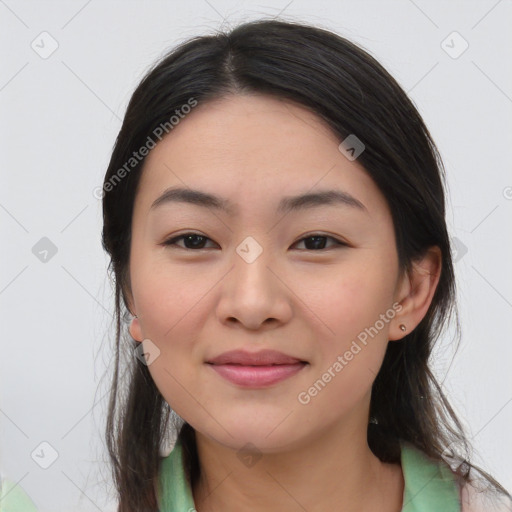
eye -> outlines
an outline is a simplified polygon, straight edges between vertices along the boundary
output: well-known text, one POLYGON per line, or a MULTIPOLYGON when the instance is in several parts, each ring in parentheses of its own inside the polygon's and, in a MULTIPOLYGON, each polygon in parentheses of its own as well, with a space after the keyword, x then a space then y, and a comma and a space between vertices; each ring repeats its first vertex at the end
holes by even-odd
POLYGON ((196 233, 185 233, 185 234, 175 237, 165 241, 162 245, 167 246, 176 246, 183 249, 203 249, 204 242, 207 240, 211 240, 207 237, 196 233), (184 239, 185 247, 176 244, 177 241, 182 240, 180 239, 184 239))
MULTIPOLYGON (((205 249, 204 245, 207 240, 212 240, 205 236, 195 233, 185 233, 185 234, 172 238, 162 243, 165 246, 175 246, 186 250, 205 249), (176 242, 180 241, 183 239, 185 246, 178 245, 176 242)), ((320 249, 325 249, 326 240, 330 240, 334 243, 334 247, 339 246, 347 246, 347 244, 333 237, 325 235, 319 233, 315 233, 304 237, 294 244, 295 245, 304 241, 309 243, 309 247, 303 250, 311 250, 316 251, 320 249)))
POLYGON ((334 247, 339 246, 347 246, 347 244, 333 237, 325 235, 319 233, 315 233, 303 238, 296 243, 300 243, 306 240, 310 242, 310 247, 306 247, 305 251, 306 250, 312 250, 325 249, 325 241, 330 240, 334 242, 334 247))

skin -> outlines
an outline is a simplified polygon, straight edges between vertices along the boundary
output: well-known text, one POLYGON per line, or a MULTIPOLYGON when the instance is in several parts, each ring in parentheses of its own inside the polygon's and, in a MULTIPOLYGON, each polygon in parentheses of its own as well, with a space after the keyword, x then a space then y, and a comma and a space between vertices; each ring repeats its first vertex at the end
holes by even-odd
POLYGON ((160 352, 148 369, 168 404, 195 429, 202 477, 192 491, 197 511, 371 511, 395 512, 401 510, 404 482, 400 465, 382 463, 369 449, 366 436, 371 387, 383 360, 387 344, 404 338, 398 325, 405 324, 410 333, 426 314, 439 279, 441 260, 438 247, 432 247, 409 275, 399 272, 392 219, 385 198, 357 160, 351 162, 337 149, 340 142, 319 117, 297 104, 260 95, 230 97, 199 105, 148 154, 137 194, 133 216, 130 273, 131 286, 127 293, 130 311, 137 316, 130 325, 130 335, 154 352, 156 346, 160 352), (307 366, 294 376, 264 389, 244 389, 220 377, 205 361, 231 349, 275 349, 309 362, 307 366), (342 189, 364 204, 366 211, 339 205, 326 205, 278 216, 275 206, 282 197, 322 189, 342 189), (296 397, 311 387, 363 331, 389 310, 397 313, 310 402, 303 406, 296 397), (151 203, 170 185, 198 189, 228 198, 240 209, 236 215, 184 203, 168 203, 150 211, 151 203), (250 264, 235 251, 248 235, 262 247, 262 253, 250 264), (191 232, 207 237, 198 248, 181 238, 174 247, 161 245, 166 239, 191 232), (236 453, 249 442, 256 447, 257 463, 247 467, 236 453), (327 237, 325 249, 303 239, 313 235, 334 237, 348 245, 340 246, 327 237), (392 309, 395 302, 401 305, 399 313, 392 309))

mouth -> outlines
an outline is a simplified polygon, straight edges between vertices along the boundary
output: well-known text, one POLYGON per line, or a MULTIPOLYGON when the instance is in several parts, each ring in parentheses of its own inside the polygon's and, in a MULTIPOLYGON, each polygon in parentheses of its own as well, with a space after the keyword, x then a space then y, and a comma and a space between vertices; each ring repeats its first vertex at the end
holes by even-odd
POLYGON ((251 353, 243 351, 235 351, 227 352, 213 359, 206 362, 217 374, 234 384, 244 387, 256 388, 267 387, 294 376, 309 364, 308 362, 279 352, 266 350, 255 353, 251 353))
POLYGON ((227 365, 225 364, 248 366, 261 366, 284 365, 290 365, 298 363, 307 363, 307 361, 273 350, 262 350, 253 353, 251 352, 240 350, 235 350, 227 352, 207 361, 207 363, 217 365, 227 365))

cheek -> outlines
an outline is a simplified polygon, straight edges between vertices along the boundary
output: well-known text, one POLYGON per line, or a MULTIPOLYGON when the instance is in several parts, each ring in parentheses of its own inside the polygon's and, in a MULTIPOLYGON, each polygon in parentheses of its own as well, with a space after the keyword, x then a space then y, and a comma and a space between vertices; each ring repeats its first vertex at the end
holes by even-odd
POLYGON ((306 282, 302 292, 306 302, 310 301, 311 307, 322 321, 317 324, 323 333, 317 337, 319 348, 316 354, 316 368, 312 373, 310 381, 311 388, 303 390, 313 398, 321 409, 325 406, 324 417, 331 415, 328 403, 337 403, 341 410, 348 410, 369 391, 382 363, 388 342, 388 334, 390 323, 394 316, 392 305, 393 289, 393 274, 382 265, 351 265, 335 275, 331 274, 323 283, 323 293, 317 293, 320 289, 308 296, 306 282))
MULTIPOLYGON (((299 294, 306 304, 318 317, 324 327, 322 331, 326 333, 325 340, 331 340, 337 344, 342 344, 355 338, 362 332, 374 325, 391 307, 394 290, 394 275, 385 264, 375 265, 364 264, 362 260, 356 263, 351 263, 326 275, 320 281, 316 275, 313 289, 306 280, 302 280, 302 286, 299 290, 299 294)), ((378 328, 386 337, 389 326, 389 321, 383 327, 379 321, 378 328)))
POLYGON ((196 341, 212 307, 211 298, 207 293, 218 279, 212 276, 211 280, 200 279, 177 269, 166 268, 162 263, 154 261, 150 264, 143 263, 138 266, 132 277, 132 288, 137 305, 143 338, 151 341, 158 357, 147 367, 157 387, 171 407, 182 417, 193 417, 197 410, 197 405, 191 397, 198 396, 197 387, 200 381, 200 371, 203 356, 196 341))
POLYGON ((132 288, 138 309, 144 336, 148 338, 158 340, 162 343, 167 340, 179 339, 178 333, 186 323, 187 317, 196 315, 208 289, 214 284, 215 277, 199 279, 184 266, 172 265, 165 259, 165 255, 158 257, 150 256, 145 259, 133 260, 133 266, 136 270, 132 276, 132 288))

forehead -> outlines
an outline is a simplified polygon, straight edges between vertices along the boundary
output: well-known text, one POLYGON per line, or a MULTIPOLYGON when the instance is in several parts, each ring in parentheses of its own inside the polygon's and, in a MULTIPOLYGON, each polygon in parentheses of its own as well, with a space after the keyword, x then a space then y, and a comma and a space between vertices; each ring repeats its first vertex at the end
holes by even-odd
POLYGON ((232 96, 198 105, 167 134, 146 157, 137 199, 140 208, 149 210, 153 201, 169 187, 177 186, 201 190, 230 199, 241 208, 258 201, 261 206, 276 205, 282 197, 323 189, 340 188, 355 197, 365 205, 372 216, 388 208, 384 198, 369 175, 357 161, 350 161, 337 149, 341 141, 321 118, 299 104, 262 95, 232 96))

